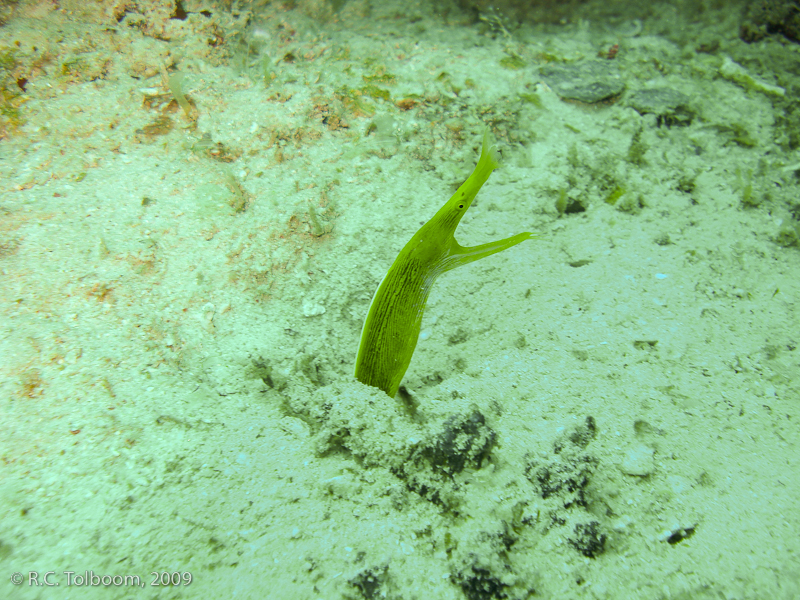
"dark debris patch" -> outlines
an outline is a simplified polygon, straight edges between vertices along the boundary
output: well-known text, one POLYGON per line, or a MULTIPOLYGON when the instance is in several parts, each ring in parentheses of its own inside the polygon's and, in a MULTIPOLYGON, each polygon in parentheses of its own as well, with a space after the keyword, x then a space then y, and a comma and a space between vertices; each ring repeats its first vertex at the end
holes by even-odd
POLYGON ((568 538, 569 543, 583 555, 589 558, 595 558, 604 552, 607 536, 601 532, 600 525, 596 520, 591 522, 577 524, 574 529, 574 534, 568 538))
POLYGON ((559 458, 546 462, 531 462, 526 466, 525 475, 543 499, 558 496, 566 509, 575 506, 586 507, 588 503, 586 490, 590 482, 590 478, 599 462, 595 458, 587 455, 582 455, 568 459, 559 458))
POLYGON ((559 438, 554 444, 554 453, 559 454, 567 445, 571 445, 581 450, 586 448, 590 442, 596 438, 597 434, 597 427, 596 420, 591 416, 587 416, 583 424, 576 427, 563 438, 559 438))
POLYGON ((554 443, 555 456, 546 461, 533 459, 528 462, 525 469, 525 475, 543 499, 558 496, 565 507, 587 507, 587 487, 599 461, 584 450, 597 435, 597 425, 593 416, 588 416, 583 423, 560 437, 554 443))
POLYGON ((447 419, 444 425, 443 430, 429 445, 419 448, 412 459, 418 462, 422 460, 430 464, 433 469, 450 477, 462 472, 466 467, 478 469, 489 455, 496 441, 496 434, 486 423, 484 415, 477 410, 468 415, 454 415, 447 419))
POLYGON ((599 491, 590 489, 593 477, 600 464, 599 460, 585 449, 597 437, 598 427, 595 419, 589 415, 583 423, 565 432, 554 441, 554 455, 545 458, 529 456, 525 468, 525 476, 531 483, 535 492, 545 501, 544 518, 540 521, 544 536, 552 529, 564 528, 569 523, 577 523, 571 532, 562 531, 570 546, 586 557, 595 558, 605 551, 607 536, 603 531, 601 523, 588 509, 591 504, 596 504, 599 498, 594 497, 599 491))
POLYGON ((489 570, 482 567, 473 566, 452 576, 453 581, 459 586, 468 600, 503 600, 509 598, 508 594, 505 591, 507 587, 500 579, 492 574, 489 570))
POLYGON ((770 35, 779 34, 794 42, 800 42, 800 11, 795 0, 761 0, 756 2, 750 2, 740 28, 740 38, 744 41, 750 43, 760 40, 770 35))
POLYGON ((484 415, 476 409, 471 413, 454 415, 446 420, 441 433, 422 443, 414 450, 400 468, 393 469, 393 473, 406 482, 407 488, 430 501, 448 510, 456 510, 453 493, 458 487, 452 478, 466 468, 479 469, 489 456, 498 436, 487 424, 484 415))
POLYGON ((382 593, 382 589, 386 582, 387 578, 388 566, 375 567, 364 570, 347 582, 360 594, 359 597, 368 600, 376 600, 379 598, 385 597, 382 593))

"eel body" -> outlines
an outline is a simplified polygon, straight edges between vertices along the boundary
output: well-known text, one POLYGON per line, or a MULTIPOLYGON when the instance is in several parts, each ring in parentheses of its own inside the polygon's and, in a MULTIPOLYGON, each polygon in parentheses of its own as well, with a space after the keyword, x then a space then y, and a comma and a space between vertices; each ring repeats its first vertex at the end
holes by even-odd
POLYGON ((425 223, 400 252, 380 284, 373 298, 363 326, 355 367, 355 377, 364 384, 379 388, 393 398, 397 392, 402 379, 409 365, 418 340, 422 317, 431 288, 437 277, 444 272, 494 254, 535 236, 532 232, 524 232, 508 238, 472 247, 461 246, 453 236, 461 219, 494 169, 499 167, 495 147, 491 145, 488 130, 484 135, 480 158, 473 172, 449 200, 429 221, 425 223))

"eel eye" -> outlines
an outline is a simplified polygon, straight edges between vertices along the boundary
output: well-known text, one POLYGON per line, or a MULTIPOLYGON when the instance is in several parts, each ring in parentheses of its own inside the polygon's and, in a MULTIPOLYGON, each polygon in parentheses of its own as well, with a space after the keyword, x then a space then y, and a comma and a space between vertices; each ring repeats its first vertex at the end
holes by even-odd
POLYGON ((461 204, 457 207, 460 209, 464 208, 463 207, 463 204, 461 204))

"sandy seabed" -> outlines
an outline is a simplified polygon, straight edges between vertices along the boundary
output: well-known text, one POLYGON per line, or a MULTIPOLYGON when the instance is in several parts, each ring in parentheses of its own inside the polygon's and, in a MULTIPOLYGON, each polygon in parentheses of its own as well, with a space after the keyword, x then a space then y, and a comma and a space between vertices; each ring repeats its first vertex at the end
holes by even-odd
POLYGON ((793 121, 798 45, 776 35, 748 45, 738 39, 739 6, 688 13, 678 4, 654 4, 639 13, 589 2, 561 22, 511 20, 503 11, 441 3, 349 1, 252 4, 105 2, 89 5, 17 3, 0 29, 0 65, 4 84, 0 153, 0 598, 96 598, 467 599, 794 600, 800 596, 800 271, 798 157, 793 121), (460 243, 471 246, 530 230, 540 237, 441 277, 432 290, 416 352, 397 400, 354 380, 353 363, 371 295, 401 248, 472 171, 486 127, 497 142, 502 160, 457 230, 460 243), (608 95, 576 100, 570 89, 608 95))

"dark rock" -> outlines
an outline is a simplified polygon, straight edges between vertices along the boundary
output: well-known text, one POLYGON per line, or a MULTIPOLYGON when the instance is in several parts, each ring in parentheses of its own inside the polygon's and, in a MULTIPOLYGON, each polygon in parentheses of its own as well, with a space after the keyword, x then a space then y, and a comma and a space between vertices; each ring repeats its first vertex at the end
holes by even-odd
POLYGON ((577 101, 592 104, 614 99, 620 95, 625 88, 619 69, 613 61, 603 60, 589 60, 584 62, 569 64, 553 64, 542 67, 539 72, 544 81, 563 99, 577 101))
POLYGON ((694 112, 687 108, 691 98, 679 91, 666 88, 637 90, 628 99, 628 104, 641 114, 654 114, 657 118, 658 125, 674 126, 685 126, 690 124, 694 117, 694 112))

